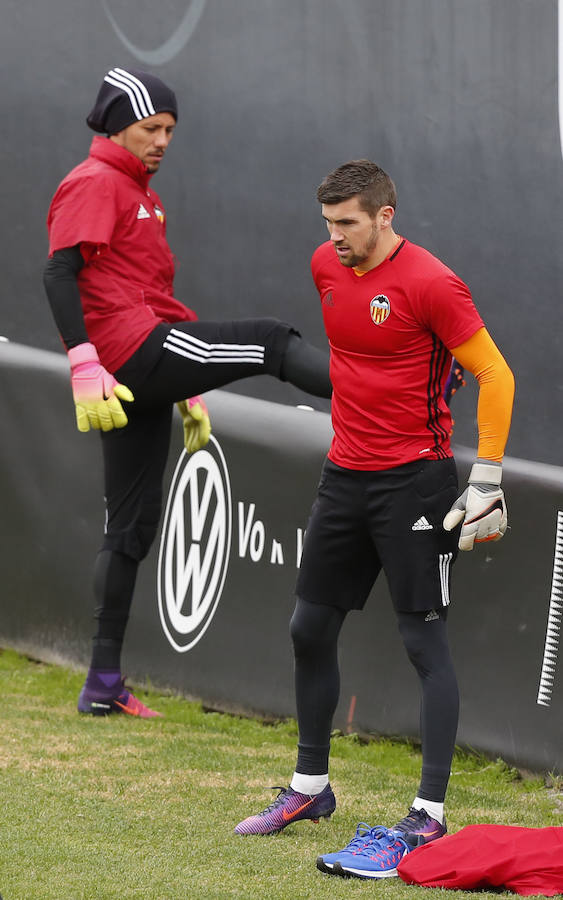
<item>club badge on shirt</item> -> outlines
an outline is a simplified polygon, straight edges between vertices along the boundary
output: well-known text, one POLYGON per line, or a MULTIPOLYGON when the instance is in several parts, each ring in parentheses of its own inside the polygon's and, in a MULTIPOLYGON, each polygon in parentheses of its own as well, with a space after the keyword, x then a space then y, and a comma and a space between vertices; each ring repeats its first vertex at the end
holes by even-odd
POLYGON ((379 325, 383 323, 388 317, 390 313, 390 301, 385 295, 381 294, 373 298, 370 303, 370 312, 371 318, 374 324, 379 325))

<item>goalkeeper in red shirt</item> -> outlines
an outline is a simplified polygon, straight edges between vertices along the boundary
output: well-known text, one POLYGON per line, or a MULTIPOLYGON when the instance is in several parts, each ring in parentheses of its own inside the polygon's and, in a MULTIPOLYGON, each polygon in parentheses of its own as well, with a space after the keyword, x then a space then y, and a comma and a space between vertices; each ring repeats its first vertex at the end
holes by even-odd
POLYGON ((306 342, 291 325, 273 318, 253 318, 221 322, 199 321, 195 312, 174 296, 174 257, 166 239, 166 214, 150 180, 159 170, 176 127, 178 111, 175 93, 152 73, 116 67, 107 72, 86 123, 96 132, 88 156, 63 179, 53 198, 48 214, 49 258, 43 275, 47 296, 69 359, 78 430, 99 429, 103 452, 106 526, 94 569, 96 627, 89 670, 77 704, 80 712, 90 714, 124 713, 145 718, 156 716, 123 685, 121 655, 139 564, 145 558, 156 536, 162 505, 162 480, 168 454, 174 403, 178 403, 183 420, 186 451, 193 452, 208 443, 211 427, 202 393, 246 377, 264 374, 288 381, 308 392, 328 399, 331 394, 327 355, 306 342))
POLYGON ((418 789, 407 816, 391 827, 361 825, 345 850, 320 856, 316 864, 325 873, 375 879, 396 875, 397 862, 415 845, 441 837, 446 831, 444 803, 457 731, 459 701, 456 677, 449 649, 446 624, 451 597, 451 573, 458 549, 471 550, 474 544, 501 539, 507 527, 501 465, 510 425, 514 387, 513 375, 490 336, 463 281, 433 255, 394 232, 396 193, 392 179, 370 160, 356 160, 341 166, 324 179, 317 192, 330 237, 312 256, 312 273, 319 295, 331 356, 333 438, 307 529, 291 627, 295 658, 295 681, 299 734, 297 764, 291 782, 265 810, 240 822, 235 831, 242 835, 275 833, 296 820, 329 817, 337 804, 329 782, 330 733, 339 695, 338 637, 348 611, 362 609, 378 575, 385 573, 406 653, 421 679, 422 772, 418 789), (479 383, 477 457, 461 497, 450 442, 452 423, 446 387, 454 356, 456 363, 451 374, 455 384, 467 369, 479 383))

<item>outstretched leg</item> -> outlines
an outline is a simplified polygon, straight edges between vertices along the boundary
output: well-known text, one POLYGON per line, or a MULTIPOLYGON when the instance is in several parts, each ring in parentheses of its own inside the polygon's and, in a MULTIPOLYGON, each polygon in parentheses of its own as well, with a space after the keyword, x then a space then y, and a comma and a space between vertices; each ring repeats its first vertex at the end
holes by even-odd
POLYGON ((329 376, 329 356, 302 339, 292 327, 276 319, 263 318, 213 322, 205 321, 183 322, 158 326, 148 340, 115 375, 134 392, 138 409, 179 401, 216 389, 241 379, 259 375, 269 375, 288 382, 305 391, 326 398, 331 396, 332 388, 329 376))

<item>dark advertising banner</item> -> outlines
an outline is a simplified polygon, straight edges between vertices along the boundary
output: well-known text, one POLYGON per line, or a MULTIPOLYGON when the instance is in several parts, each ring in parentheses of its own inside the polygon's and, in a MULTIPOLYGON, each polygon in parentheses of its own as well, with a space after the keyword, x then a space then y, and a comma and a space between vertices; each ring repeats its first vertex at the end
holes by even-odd
MULTIPOLYGON (((214 433, 207 448, 189 457, 183 449, 181 421, 177 418, 166 478, 166 500, 159 537, 141 569, 124 655, 124 669, 132 679, 150 678, 155 685, 174 689, 216 708, 272 716, 294 715, 291 651, 288 628, 307 519, 331 433, 328 415, 217 391, 207 395, 214 433)), ((563 606, 563 469, 508 457, 504 477, 511 531, 503 541, 460 555, 455 571, 449 628, 462 692, 459 743, 534 769, 562 772, 563 663, 559 638, 563 606)), ((98 440, 95 434, 80 435, 75 429, 66 361, 58 355, 0 342, 0 415, 4 424, 0 470, 3 597, 0 630, 2 643, 50 660, 86 665, 89 657, 93 604, 90 582, 93 559, 99 545, 104 513, 98 440)), ((418 735, 418 681, 402 649, 384 579, 377 584, 364 612, 350 614, 344 627, 341 646, 342 693, 335 724, 346 730, 362 730, 384 735, 418 735)), ((474 452, 457 448, 460 482, 466 478, 474 452)))

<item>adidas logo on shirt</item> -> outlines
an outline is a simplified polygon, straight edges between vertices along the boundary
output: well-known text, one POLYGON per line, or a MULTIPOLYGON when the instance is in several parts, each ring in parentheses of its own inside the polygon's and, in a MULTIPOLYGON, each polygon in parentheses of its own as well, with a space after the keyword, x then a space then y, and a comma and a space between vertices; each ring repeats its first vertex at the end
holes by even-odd
POLYGON ((425 617, 424 622, 428 622, 436 620, 440 618, 438 614, 435 610, 430 610, 425 617))
POLYGON ((150 215, 142 203, 141 203, 138 210, 137 215, 137 219, 141 219, 150 218, 150 215))
POLYGON ((413 525, 411 530, 414 531, 429 530, 433 530, 433 526, 429 523, 425 516, 421 516, 413 525))

